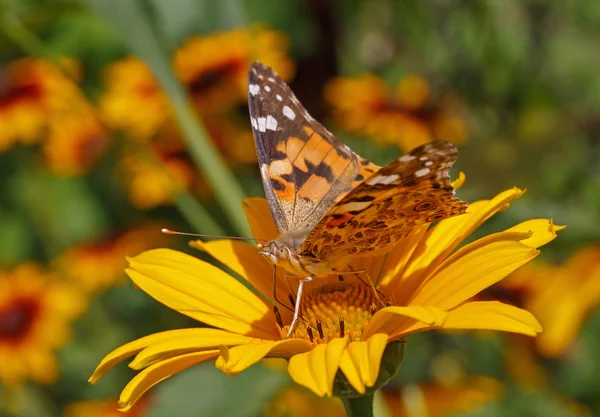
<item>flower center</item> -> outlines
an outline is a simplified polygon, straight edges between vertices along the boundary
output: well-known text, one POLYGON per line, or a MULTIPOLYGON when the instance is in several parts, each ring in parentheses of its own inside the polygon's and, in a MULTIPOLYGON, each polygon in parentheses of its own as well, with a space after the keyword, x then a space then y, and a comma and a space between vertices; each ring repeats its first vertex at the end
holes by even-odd
MULTIPOLYGON (((379 309, 378 301, 370 288, 361 284, 351 284, 339 283, 324 285, 303 296, 301 302, 300 314, 303 319, 298 324, 290 336, 309 340, 314 344, 326 343, 335 338, 343 337, 347 335, 352 342, 361 340, 364 328, 372 316, 379 309)), ((287 333, 288 324, 282 330, 283 335, 287 333)))
POLYGON ((29 331, 38 311, 39 305, 34 299, 19 299, 12 302, 0 310, 0 343, 17 344, 25 338, 29 331))

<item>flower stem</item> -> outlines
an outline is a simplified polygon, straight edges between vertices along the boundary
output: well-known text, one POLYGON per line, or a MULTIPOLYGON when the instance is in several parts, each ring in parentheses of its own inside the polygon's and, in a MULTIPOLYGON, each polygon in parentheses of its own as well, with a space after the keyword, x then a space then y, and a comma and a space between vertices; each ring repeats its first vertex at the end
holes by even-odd
POLYGON ((341 398, 342 402, 343 402, 347 417, 373 417, 373 405, 374 395, 375 394, 371 393, 360 396, 354 397, 345 397, 341 398))

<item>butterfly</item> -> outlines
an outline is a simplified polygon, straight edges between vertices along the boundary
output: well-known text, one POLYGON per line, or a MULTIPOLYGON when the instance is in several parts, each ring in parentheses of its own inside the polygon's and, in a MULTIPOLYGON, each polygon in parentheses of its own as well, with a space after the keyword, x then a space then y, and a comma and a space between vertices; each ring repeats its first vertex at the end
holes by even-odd
POLYGON ((284 81, 268 66, 255 61, 248 72, 248 98, 250 118, 264 190, 272 216, 280 234, 276 240, 258 246, 259 252, 275 265, 284 268, 289 274, 301 277, 297 295, 293 325, 297 318, 302 284, 315 278, 348 272, 347 266, 353 257, 384 255, 417 226, 465 213, 468 204, 456 198, 447 173, 458 157, 458 149, 447 141, 434 141, 418 147, 383 167, 379 167, 356 154, 310 115, 284 81))

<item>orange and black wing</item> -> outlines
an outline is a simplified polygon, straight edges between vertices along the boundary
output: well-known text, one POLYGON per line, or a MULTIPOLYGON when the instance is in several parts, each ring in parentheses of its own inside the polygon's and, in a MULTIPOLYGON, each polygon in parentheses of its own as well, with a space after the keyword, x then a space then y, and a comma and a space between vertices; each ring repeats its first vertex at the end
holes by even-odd
POLYGON ((310 231, 333 205, 357 184, 379 168, 360 157, 311 117, 284 81, 270 68, 257 62, 251 66, 248 76, 248 99, 250 116, 261 174, 266 195, 272 215, 280 233, 292 231, 310 231))

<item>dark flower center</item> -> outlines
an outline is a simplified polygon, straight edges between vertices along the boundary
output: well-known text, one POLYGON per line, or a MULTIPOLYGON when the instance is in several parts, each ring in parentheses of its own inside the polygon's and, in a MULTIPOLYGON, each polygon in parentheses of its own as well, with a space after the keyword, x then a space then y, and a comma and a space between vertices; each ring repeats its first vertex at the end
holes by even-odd
POLYGON ((35 320, 39 310, 39 304, 37 300, 26 298, 17 299, 0 309, 0 343, 18 344, 27 336, 35 320))
POLYGON ((238 60, 230 60, 212 68, 205 69, 196 76, 189 85, 189 90, 192 95, 200 95, 204 93, 208 90, 218 85, 222 81, 231 75, 237 73, 240 68, 242 63, 238 60))

